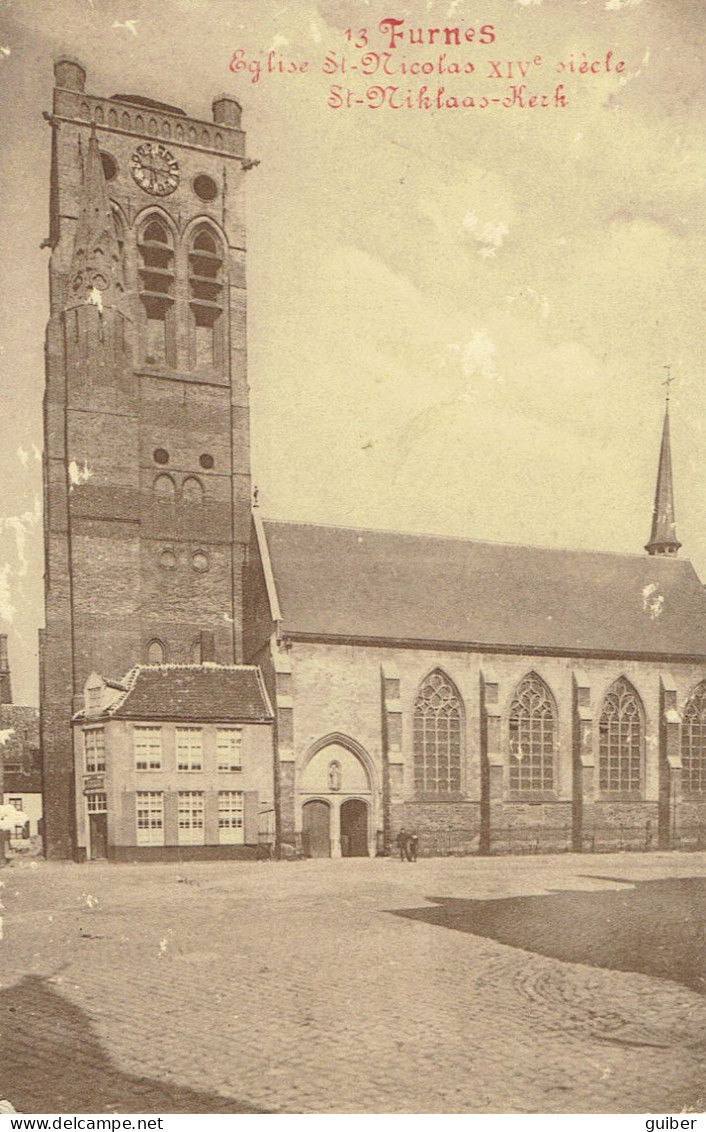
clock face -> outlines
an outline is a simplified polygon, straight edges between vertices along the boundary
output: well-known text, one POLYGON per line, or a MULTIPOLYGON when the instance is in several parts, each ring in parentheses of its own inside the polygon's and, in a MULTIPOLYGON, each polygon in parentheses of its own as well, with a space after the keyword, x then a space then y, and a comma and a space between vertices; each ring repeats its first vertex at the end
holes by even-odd
POLYGON ((145 142, 138 147, 130 159, 133 178, 141 188, 153 195, 167 196, 177 188, 179 181, 179 169, 177 161, 168 149, 160 143, 145 142))

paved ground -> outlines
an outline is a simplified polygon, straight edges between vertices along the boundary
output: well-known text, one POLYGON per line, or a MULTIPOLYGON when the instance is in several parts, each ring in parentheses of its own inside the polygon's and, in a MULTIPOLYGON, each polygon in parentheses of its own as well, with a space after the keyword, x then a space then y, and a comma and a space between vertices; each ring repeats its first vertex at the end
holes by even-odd
POLYGON ((21 1112, 419 1112, 702 1112, 706 1079, 706 1001, 703 996, 706 854, 645 855, 422 860, 414 865, 385 860, 135 865, 15 863, 0 872, 5 909, 0 978, 0 1090, 21 1112))

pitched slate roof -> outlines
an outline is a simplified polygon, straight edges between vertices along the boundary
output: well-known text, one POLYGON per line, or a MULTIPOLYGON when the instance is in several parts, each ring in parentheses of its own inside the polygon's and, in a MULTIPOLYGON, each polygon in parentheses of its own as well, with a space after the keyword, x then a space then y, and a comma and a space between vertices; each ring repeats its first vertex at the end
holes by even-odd
POLYGON ((127 689, 105 713, 114 718, 177 720, 200 722, 266 722, 272 719, 272 710, 258 667, 209 664, 199 665, 164 665, 137 666, 128 673, 123 682, 127 689))
POLYGON ((706 593, 689 560, 498 544, 452 538, 264 520, 263 525, 285 632, 330 638, 393 640, 541 651, 706 658, 706 593))

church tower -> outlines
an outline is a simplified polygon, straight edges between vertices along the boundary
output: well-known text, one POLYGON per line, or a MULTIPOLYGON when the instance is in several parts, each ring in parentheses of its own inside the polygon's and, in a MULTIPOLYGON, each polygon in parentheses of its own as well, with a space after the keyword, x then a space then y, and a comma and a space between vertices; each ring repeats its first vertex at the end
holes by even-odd
POLYGON ((649 555, 672 556, 676 555, 681 545, 676 536, 676 526, 671 455, 669 409, 669 395, 667 395, 654 504, 650 539, 645 548, 649 555))
POLYGON ((44 419, 45 585, 46 624, 41 654, 41 719, 44 766, 46 851, 50 857, 71 857, 76 849, 71 715, 81 706, 85 680, 94 669, 117 681, 137 663, 235 662, 242 658, 242 574, 250 521, 249 423, 245 328, 244 143, 238 102, 225 96, 214 102, 211 122, 190 118, 180 109, 140 96, 117 94, 109 98, 86 94, 83 66, 63 58, 55 64, 50 208, 50 316, 47 331, 44 419), (203 641, 209 642, 209 656, 200 654, 203 641))

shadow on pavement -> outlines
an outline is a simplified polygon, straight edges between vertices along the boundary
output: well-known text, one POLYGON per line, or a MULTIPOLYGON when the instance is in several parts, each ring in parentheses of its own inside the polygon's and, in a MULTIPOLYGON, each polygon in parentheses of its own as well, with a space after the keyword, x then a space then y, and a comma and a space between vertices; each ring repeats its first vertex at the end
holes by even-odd
POLYGON ((67 1001, 42 978, 30 976, 0 994, 0 1032, 2 1036, 2 1052, 0 1056, 0 1097, 8 1098, 20 1113, 262 1113, 261 1109, 222 1096, 123 1073, 112 1063, 92 1031, 90 1019, 82 1010, 67 1001))
POLYGON ((682 878, 635 882, 632 890, 597 892, 563 891, 549 894, 484 900, 428 897, 437 907, 396 910, 391 914, 493 939, 501 943, 556 959, 627 972, 634 972, 676 981, 702 994, 706 993, 706 878, 682 878))

